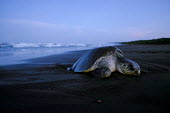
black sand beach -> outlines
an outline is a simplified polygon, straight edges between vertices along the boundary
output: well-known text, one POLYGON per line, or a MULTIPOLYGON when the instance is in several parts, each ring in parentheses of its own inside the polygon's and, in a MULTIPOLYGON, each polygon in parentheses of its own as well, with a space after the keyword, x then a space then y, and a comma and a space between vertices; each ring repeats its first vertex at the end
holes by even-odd
POLYGON ((112 73, 111 77, 105 79, 91 78, 88 74, 74 73, 71 71, 67 71, 67 68, 73 65, 74 62, 83 54, 88 50, 78 51, 74 51, 58 55, 55 55, 33 59, 28 60, 28 63, 15 65, 5 66, 0 66, 0 113, 12 113, 16 112, 21 113, 52 113, 50 112, 59 113, 86 113, 90 112, 95 113, 95 112, 104 113, 162 113, 169 113, 170 97, 170 45, 122 45, 118 47, 124 52, 124 56, 137 62, 141 66, 142 74, 138 77, 123 75, 117 72, 112 73))

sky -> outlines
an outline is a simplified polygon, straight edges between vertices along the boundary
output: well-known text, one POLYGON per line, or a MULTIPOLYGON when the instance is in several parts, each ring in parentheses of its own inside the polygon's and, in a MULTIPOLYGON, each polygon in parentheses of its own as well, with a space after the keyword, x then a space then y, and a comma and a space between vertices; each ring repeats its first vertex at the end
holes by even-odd
POLYGON ((16 42, 39 43, 47 43, 51 42, 58 43, 93 43, 114 42, 127 41, 148 39, 152 39, 164 37, 170 37, 170 0, 0 0, 0 42, 16 42))

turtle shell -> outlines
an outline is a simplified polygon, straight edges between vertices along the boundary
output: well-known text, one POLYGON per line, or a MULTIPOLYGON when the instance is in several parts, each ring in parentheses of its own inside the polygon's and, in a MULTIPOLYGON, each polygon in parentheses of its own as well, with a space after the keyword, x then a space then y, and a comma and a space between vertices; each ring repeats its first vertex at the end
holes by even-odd
POLYGON ((122 57, 123 56, 123 52, 119 49, 116 47, 110 46, 106 46, 108 47, 102 47, 93 49, 87 52, 77 60, 77 61, 72 67, 72 68, 74 71, 75 72, 89 72, 94 70, 96 66, 94 65, 100 58, 104 57, 113 56, 117 56, 117 55, 122 57))

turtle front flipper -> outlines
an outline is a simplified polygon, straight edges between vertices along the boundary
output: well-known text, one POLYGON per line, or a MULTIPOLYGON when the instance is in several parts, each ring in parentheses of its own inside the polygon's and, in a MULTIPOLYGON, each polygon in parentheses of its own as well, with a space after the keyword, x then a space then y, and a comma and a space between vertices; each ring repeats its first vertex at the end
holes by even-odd
POLYGON ((105 78, 110 76, 111 75, 111 71, 110 71, 109 67, 104 66, 102 67, 96 68, 95 70, 91 72, 91 75, 94 77, 101 78, 105 78))

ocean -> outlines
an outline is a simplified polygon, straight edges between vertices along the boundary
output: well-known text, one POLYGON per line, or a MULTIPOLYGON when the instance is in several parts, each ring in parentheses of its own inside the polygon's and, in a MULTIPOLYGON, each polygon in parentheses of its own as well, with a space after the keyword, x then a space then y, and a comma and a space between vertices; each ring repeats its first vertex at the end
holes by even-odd
POLYGON ((96 47, 109 46, 120 45, 117 43, 112 43, 94 44, 83 44, 79 43, 73 44, 66 44, 48 43, 0 43, 0 65, 8 65, 17 64, 26 63, 27 61, 27 59, 42 57, 51 55, 64 53, 70 51, 82 50, 96 48, 96 47))

